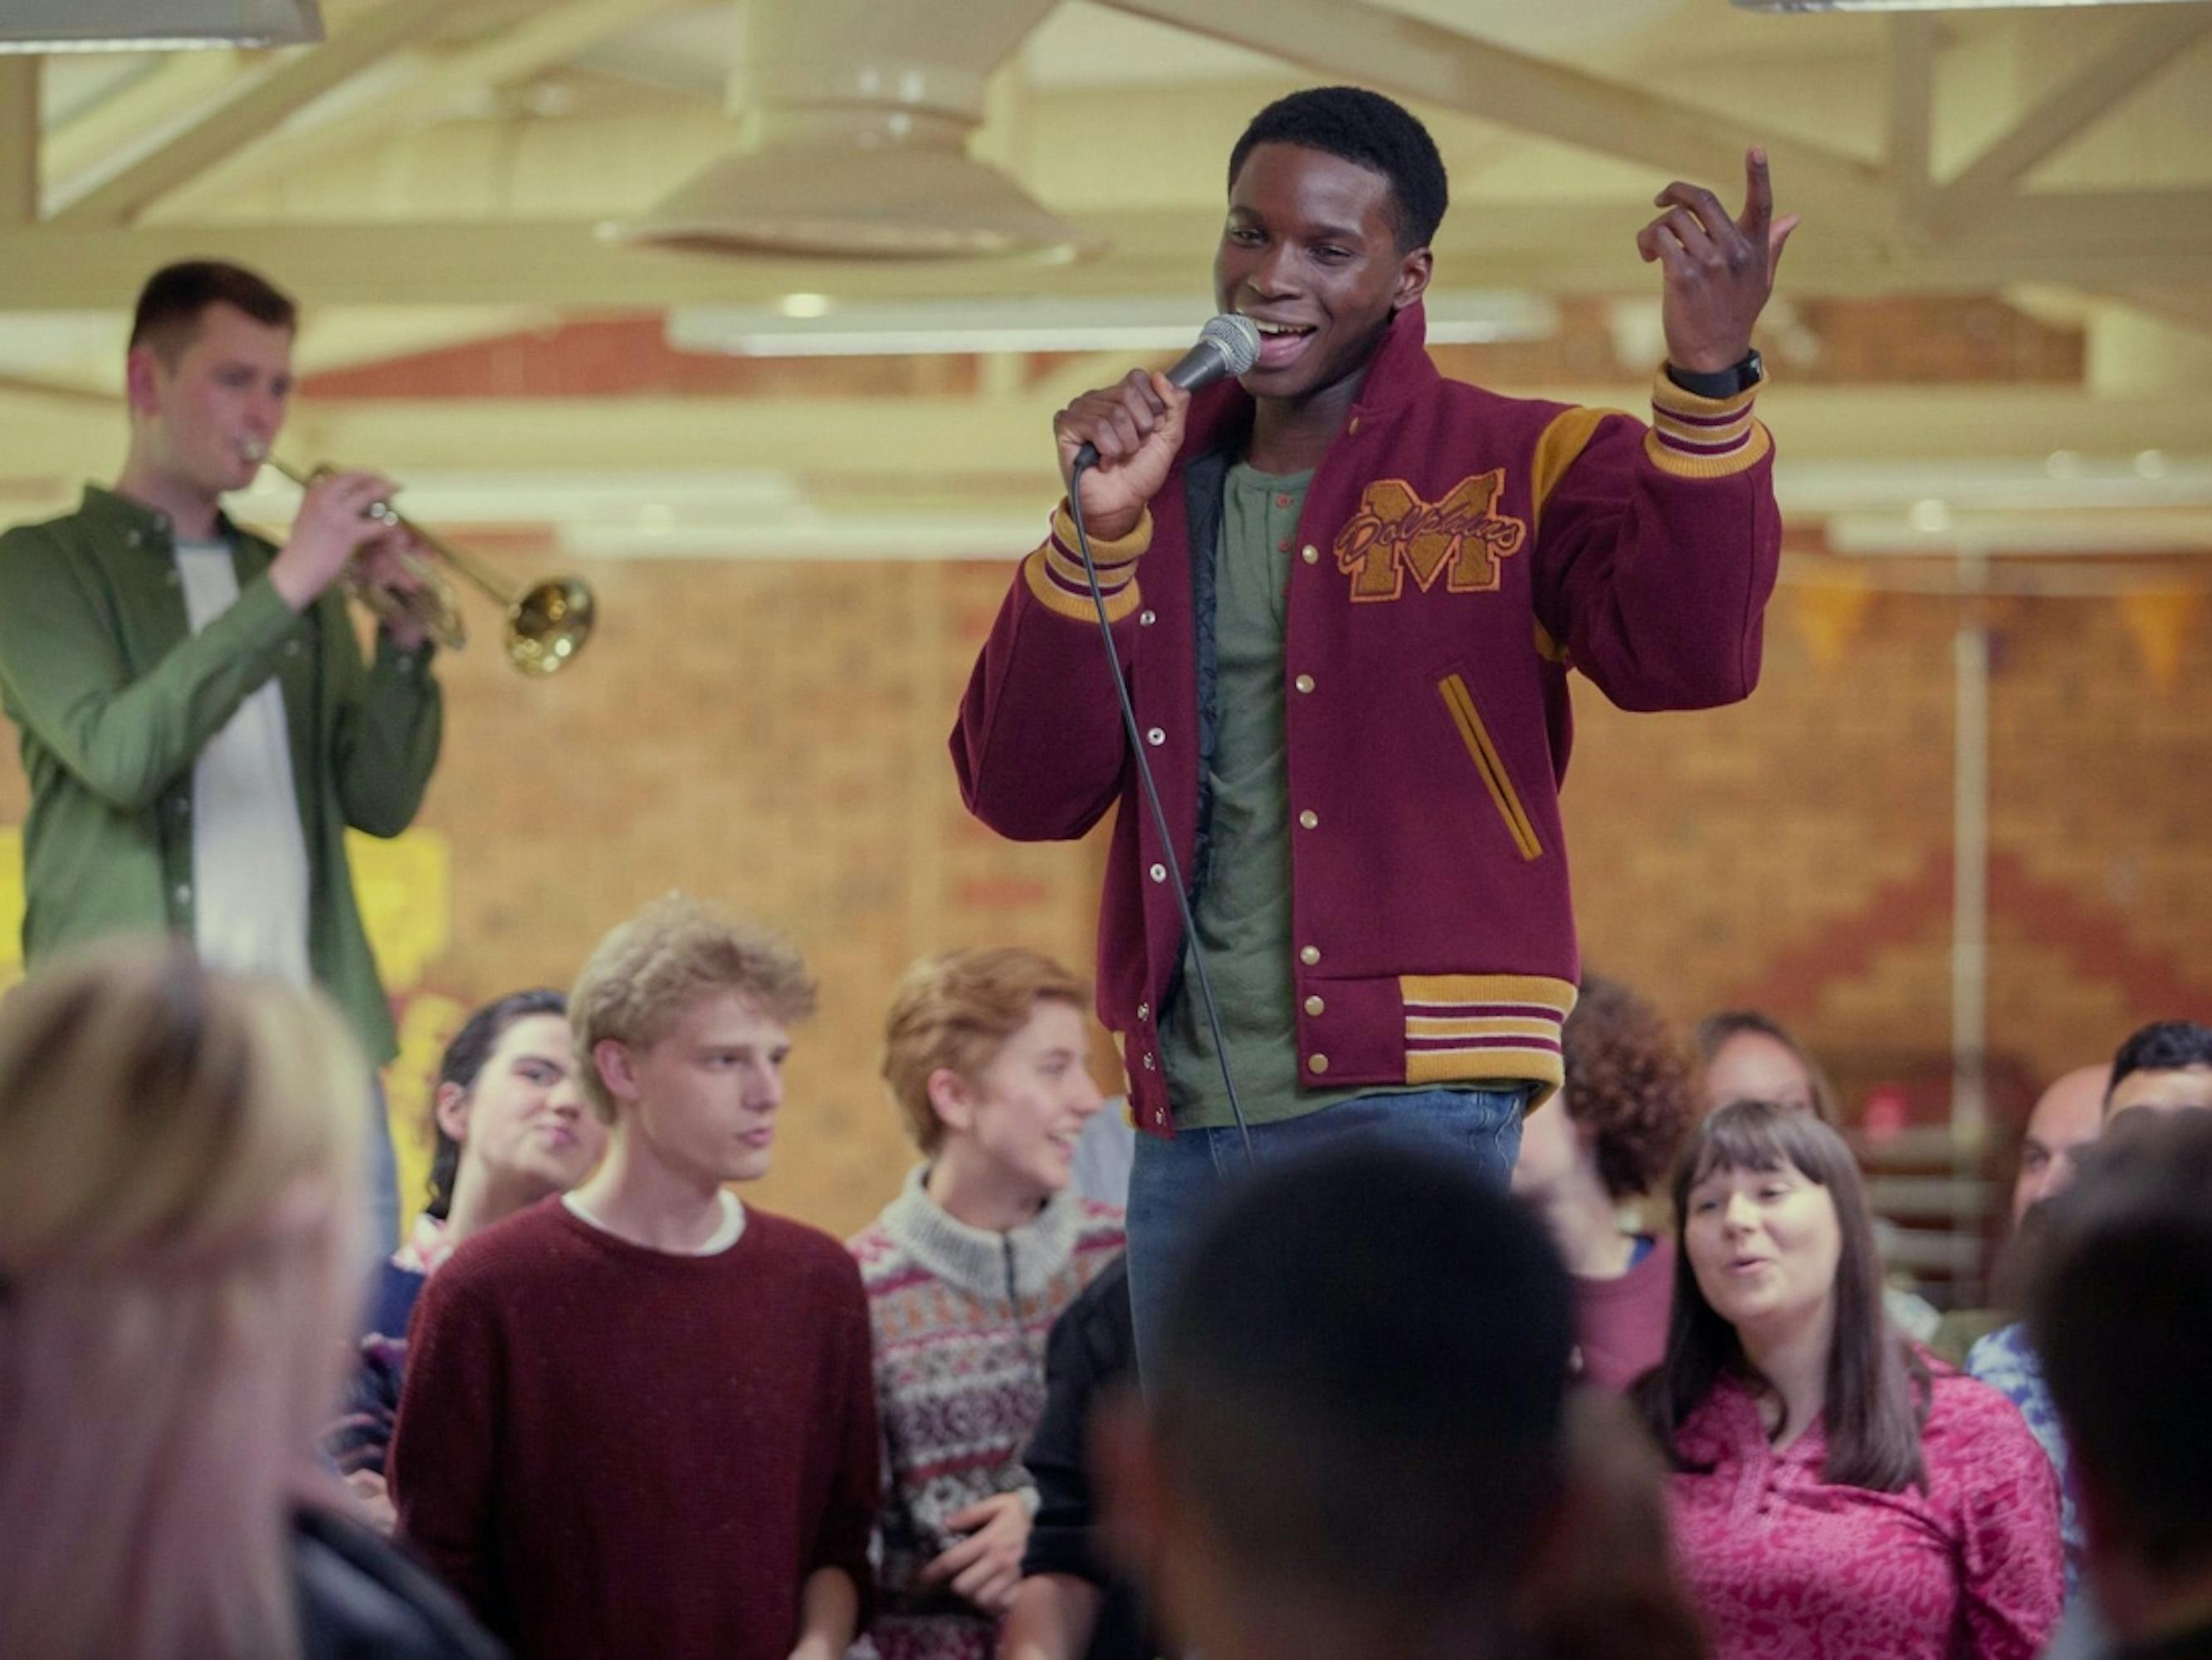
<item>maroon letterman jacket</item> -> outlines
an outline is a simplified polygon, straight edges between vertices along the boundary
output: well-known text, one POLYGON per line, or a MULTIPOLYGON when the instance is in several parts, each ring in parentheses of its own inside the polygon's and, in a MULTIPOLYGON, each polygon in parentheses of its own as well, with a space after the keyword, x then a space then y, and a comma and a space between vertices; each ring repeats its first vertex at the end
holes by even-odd
MULTIPOLYGON (((1290 562, 1285 668, 1299 1070, 1316 1085, 1559 1083, 1559 1026, 1574 1000, 1578 964, 1557 794, 1571 747, 1571 666, 1625 710, 1688 709, 1739 701, 1753 689, 1781 539, 1769 435, 1751 412, 1756 388, 1724 400, 1699 398, 1657 376, 1651 425, 1618 412, 1507 398, 1442 377, 1424 350, 1421 309, 1401 311, 1385 334, 1350 417, 1309 485, 1290 562)), ((1120 803, 1102 900, 1097 1006, 1122 1046, 1136 1122, 1150 1133, 1173 1134, 1155 1018, 1180 965, 1183 931, 1153 821, 1142 801, 1065 503, 1043 544, 1024 560, 975 667, 950 745, 967 807, 1014 840, 1073 839, 1120 803)), ((1232 381, 1195 398, 1176 465, 1139 526, 1117 542, 1092 542, 1112 629, 1185 876, 1200 825, 1202 647, 1212 633, 1190 526, 1218 525, 1218 507, 1185 485, 1249 431, 1252 400, 1232 381)))

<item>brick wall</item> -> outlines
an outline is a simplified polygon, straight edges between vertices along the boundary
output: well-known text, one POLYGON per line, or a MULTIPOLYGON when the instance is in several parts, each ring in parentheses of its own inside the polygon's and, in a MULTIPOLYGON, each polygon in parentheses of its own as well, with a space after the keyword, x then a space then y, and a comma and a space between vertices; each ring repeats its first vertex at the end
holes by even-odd
MULTIPOLYGON (((419 892, 404 903, 446 911, 396 976, 426 1009, 544 981, 565 986, 590 944, 643 899, 675 886, 719 897, 793 932, 820 972, 823 1013, 798 1046, 781 1152, 761 1197, 842 1232, 863 1223, 891 1189, 908 1157, 874 1075, 876 1033, 890 983, 913 956, 946 944, 1016 939, 1088 966, 1099 848, 1003 845, 961 812, 943 748, 952 707, 1007 573, 988 565, 669 562, 590 567, 606 620, 586 658, 553 682, 526 682, 499 661, 489 637, 447 667, 449 744, 422 823, 449 851, 450 900, 419 892)), ((1705 714, 1621 717, 1582 686, 1580 739, 1567 789, 1569 832, 1589 960, 1639 984, 1684 1022, 1723 1002, 1763 1002, 1802 1029, 1856 1100, 1877 1082, 1942 1080, 1948 1034, 1953 602, 1892 595, 1838 611, 1821 589, 1784 587, 1770 623, 1765 684, 1748 706, 1705 714)), ((2114 600, 2016 601, 1995 613, 1991 1041, 2016 1098, 2033 1080, 2106 1052, 2141 1018, 2212 1008, 2212 838, 2202 829, 2212 771, 2212 663, 2202 617, 2163 684, 2147 666, 2126 610, 2114 600)), ((0 825, 21 821, 22 778, 0 770, 0 825)))

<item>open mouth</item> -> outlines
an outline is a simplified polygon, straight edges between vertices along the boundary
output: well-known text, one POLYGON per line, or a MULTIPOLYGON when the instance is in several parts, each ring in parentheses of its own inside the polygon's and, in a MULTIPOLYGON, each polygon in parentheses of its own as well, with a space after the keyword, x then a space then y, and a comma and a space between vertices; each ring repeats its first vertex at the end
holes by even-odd
POLYGON ((1260 368, 1279 368, 1296 360, 1305 350, 1307 343, 1317 331, 1314 325, 1276 322, 1253 318, 1261 337, 1260 368))

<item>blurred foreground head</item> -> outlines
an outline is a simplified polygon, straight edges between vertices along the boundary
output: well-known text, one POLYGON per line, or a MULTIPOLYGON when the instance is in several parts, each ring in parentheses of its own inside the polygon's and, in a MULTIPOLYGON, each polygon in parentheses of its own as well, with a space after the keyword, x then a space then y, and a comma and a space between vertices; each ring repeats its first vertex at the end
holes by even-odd
POLYGON ((365 1270, 356 1161, 366 1120, 368 1068, 337 1014, 316 993, 210 972, 181 946, 149 945, 106 949, 43 971, 0 1003, 0 1654, 67 1660, 77 1656, 288 1655, 296 1647, 289 1514, 306 1451, 334 1395, 365 1270))
POLYGON ((2106 1620, 2120 1638, 2138 1640, 2166 1631, 2178 1609, 2212 1635, 2212 1112, 2135 1113, 2117 1120, 2082 1159, 2074 1185, 2038 1210, 2044 1225, 2032 1261, 2028 1326, 2069 1438, 2087 1538, 2087 1566, 2106 1620))
POLYGON ((1211 1218, 1170 1313, 1146 1406, 1111 1418, 1099 1446, 1115 1542, 1177 1634, 1214 1660, 1255 1656, 1484 1656, 1511 1619, 1516 1586, 1539 1557, 1556 1507, 1564 1462, 1563 1406, 1573 1332, 1569 1282, 1539 1222, 1457 1162, 1444 1145, 1413 1142, 1322 1153, 1261 1172, 1236 1188, 1211 1218))

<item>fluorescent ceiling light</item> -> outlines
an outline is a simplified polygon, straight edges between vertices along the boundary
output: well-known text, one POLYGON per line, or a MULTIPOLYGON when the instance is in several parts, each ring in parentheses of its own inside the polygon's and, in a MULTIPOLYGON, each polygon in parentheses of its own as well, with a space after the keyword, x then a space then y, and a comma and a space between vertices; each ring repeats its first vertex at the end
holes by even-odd
POLYGON ((0 12, 0 52, 46 54, 101 51, 137 52, 249 47, 319 43, 325 38, 317 0, 9 0, 0 12))
MULTIPOLYGON (((1170 297, 1115 301, 1050 296, 815 306, 819 296, 805 295, 805 306, 679 307, 666 316, 665 339, 675 350, 757 356, 811 356, 1101 351, 1170 351, 1192 344, 1206 314, 1199 304, 1170 297)), ((1546 338, 1558 329, 1557 307, 1543 297, 1508 292, 1431 290, 1425 301, 1428 340, 1437 344, 1546 338)))
POLYGON ((2144 3, 2190 3, 2197 0, 1732 0, 1738 9, 1770 14, 1825 12, 1938 12, 2144 3))

